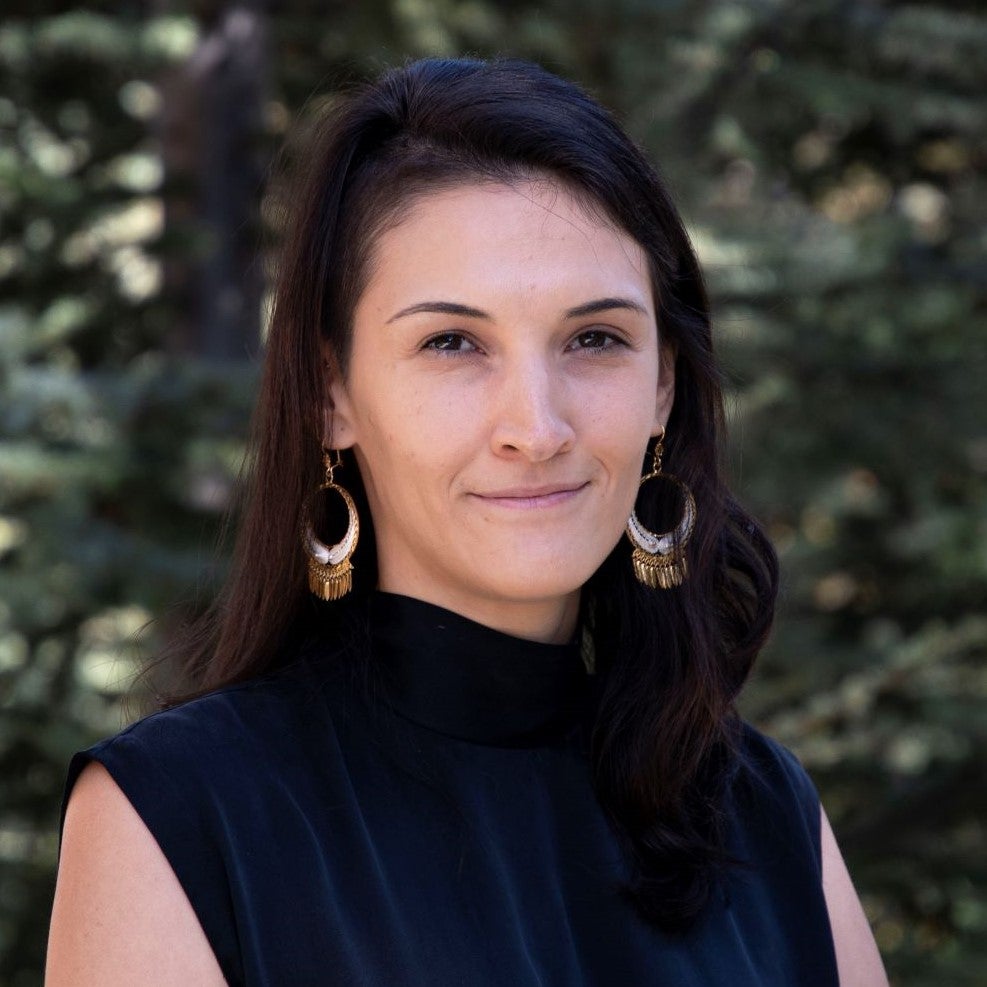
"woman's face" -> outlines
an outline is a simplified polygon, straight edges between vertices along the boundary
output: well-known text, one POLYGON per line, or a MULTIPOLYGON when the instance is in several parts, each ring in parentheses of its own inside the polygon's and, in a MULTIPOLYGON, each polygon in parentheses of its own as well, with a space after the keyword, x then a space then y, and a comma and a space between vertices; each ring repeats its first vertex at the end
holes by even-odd
POLYGON ((574 631, 580 589, 618 542, 632 508, 649 439, 665 422, 672 403, 674 371, 670 353, 660 349, 646 256, 636 241, 584 207, 559 184, 533 180, 510 185, 477 182, 427 194, 375 244, 368 283, 356 307, 348 376, 333 382, 332 445, 353 448, 367 492, 377 539, 380 589, 426 600, 510 633, 539 640, 564 640, 574 631))

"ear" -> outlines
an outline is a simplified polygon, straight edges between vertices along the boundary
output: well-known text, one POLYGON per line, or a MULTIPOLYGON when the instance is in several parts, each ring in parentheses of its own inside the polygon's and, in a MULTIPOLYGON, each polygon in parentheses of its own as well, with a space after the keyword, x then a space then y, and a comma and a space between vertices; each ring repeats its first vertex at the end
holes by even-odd
POLYGON ((666 425, 674 403, 676 364, 677 351, 673 343, 661 343, 659 351, 659 369, 654 427, 651 433, 655 437, 666 425))
POLYGON ((327 385, 327 401, 323 410, 322 439, 325 447, 336 449, 351 448, 357 441, 352 402, 342 374, 335 359, 327 356, 323 361, 323 371, 328 378, 327 385))

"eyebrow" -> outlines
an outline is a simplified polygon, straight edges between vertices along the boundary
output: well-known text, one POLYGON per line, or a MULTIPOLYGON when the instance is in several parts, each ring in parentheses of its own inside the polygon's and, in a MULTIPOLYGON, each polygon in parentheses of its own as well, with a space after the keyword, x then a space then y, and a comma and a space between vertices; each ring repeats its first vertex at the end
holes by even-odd
POLYGON ((442 301, 426 301, 408 307, 399 311, 387 320, 387 324, 410 315, 427 312, 432 313, 456 315, 464 317, 491 320, 491 315, 479 309, 458 303, 442 301))
POLYGON ((565 315, 567 319, 583 317, 611 310, 629 310, 646 316, 650 315, 647 309, 638 302, 628 298, 618 297, 607 297, 588 302, 568 310, 565 315))
MULTIPOLYGON (((492 321, 492 316, 480 309, 458 303, 445 301, 425 301, 402 309, 387 320, 388 324, 406 316, 427 312, 439 314, 457 315, 463 317, 492 321)), ((620 297, 606 297, 587 302, 569 309, 564 314, 565 319, 578 318, 613 310, 629 310, 646 316, 651 315, 646 308, 632 299, 620 297)))

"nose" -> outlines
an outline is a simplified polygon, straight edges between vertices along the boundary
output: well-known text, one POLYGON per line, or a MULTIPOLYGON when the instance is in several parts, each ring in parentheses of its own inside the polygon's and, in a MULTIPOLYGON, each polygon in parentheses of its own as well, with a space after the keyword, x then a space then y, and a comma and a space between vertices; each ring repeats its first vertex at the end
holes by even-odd
POLYGON ((492 436, 494 451, 498 455, 525 459, 532 462, 545 461, 572 449, 576 434, 565 401, 563 382, 541 361, 505 369, 496 406, 496 416, 492 436))

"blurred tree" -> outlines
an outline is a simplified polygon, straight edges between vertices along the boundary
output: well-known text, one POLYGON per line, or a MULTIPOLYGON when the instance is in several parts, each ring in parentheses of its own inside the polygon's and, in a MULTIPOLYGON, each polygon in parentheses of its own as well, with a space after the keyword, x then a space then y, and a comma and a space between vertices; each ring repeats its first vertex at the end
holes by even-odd
MULTIPOLYGON (((161 99, 156 79, 194 54, 201 29, 187 16, 142 17, 139 8, 85 11, 38 3, 19 15, 8 8, 0 33, 0 381, 0 693, 0 984, 36 983, 43 953, 56 845, 57 804, 68 750, 124 722, 120 701, 138 657, 130 641, 155 613, 165 618, 146 641, 152 651, 167 633, 168 605, 209 573, 202 556, 236 466, 254 372, 240 344, 234 364, 190 358, 184 354, 218 355, 216 347, 175 345, 174 332, 182 323, 181 298, 164 289, 162 266, 193 254, 207 229, 197 206, 197 225, 165 227, 166 170, 154 126, 161 99)), ((256 334, 256 300, 246 320, 256 334)))
POLYGON ((169 633, 169 604, 199 582, 206 597, 217 575, 200 553, 214 534, 238 463, 253 378, 261 283, 249 249, 276 243, 279 211, 275 191, 257 212, 258 174, 293 119, 304 125, 340 86, 412 54, 509 53, 532 58, 583 83, 615 109, 659 163, 678 197, 711 280, 734 420, 730 462, 739 492, 767 522, 781 552, 786 580, 778 629, 745 700, 745 712, 800 752, 821 788, 897 984, 978 984, 987 965, 987 835, 984 830, 987 673, 987 414, 982 392, 987 364, 987 103, 987 16, 977 3, 678 0, 448 0, 347 2, 90 4, 83 10, 48 2, 6 6, 0 37, 0 625, 0 984, 35 983, 40 968, 56 847, 57 801, 69 752, 121 725, 120 699, 138 656, 132 640, 153 614, 163 617, 141 636, 148 653, 169 633))

